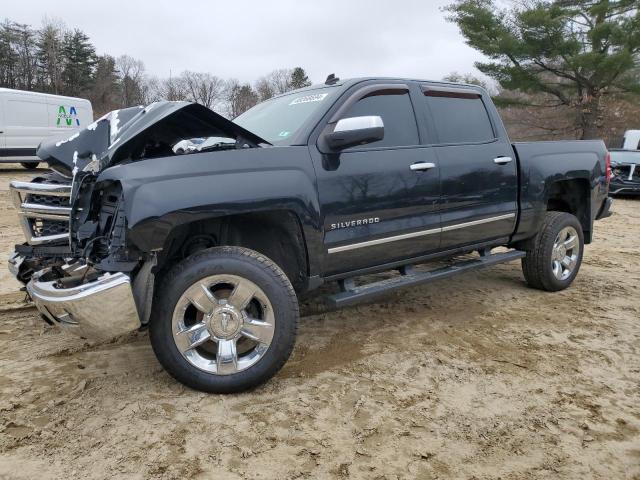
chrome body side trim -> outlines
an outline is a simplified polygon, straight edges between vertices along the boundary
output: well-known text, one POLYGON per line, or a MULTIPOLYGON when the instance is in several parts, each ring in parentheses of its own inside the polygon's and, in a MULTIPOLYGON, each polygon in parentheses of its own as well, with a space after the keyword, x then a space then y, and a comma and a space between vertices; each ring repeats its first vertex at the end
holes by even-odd
POLYGON ((450 231, 477 225, 508 219, 515 218, 515 213, 511 213, 494 217, 493 217, 457 224, 442 227, 442 232, 450 231))
POLYGON ((329 254, 361 248, 376 245, 422 236, 428 235, 441 232, 440 228, 420 231, 389 237, 347 245, 329 248, 328 251, 329 254))
POLYGON ((377 245, 428 235, 445 232, 468 227, 507 219, 516 217, 516 213, 510 213, 508 214, 452 225, 440 228, 425 230, 378 239, 352 244, 329 248, 327 253, 331 254, 377 245))

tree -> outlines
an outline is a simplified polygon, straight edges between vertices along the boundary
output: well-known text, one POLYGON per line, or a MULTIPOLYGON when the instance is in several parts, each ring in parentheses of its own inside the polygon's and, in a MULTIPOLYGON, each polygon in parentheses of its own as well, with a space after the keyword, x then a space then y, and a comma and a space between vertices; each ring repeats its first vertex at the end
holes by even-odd
POLYGON ((119 79, 115 59, 111 56, 107 55, 103 55, 97 58, 93 84, 89 97, 92 103, 93 108, 97 116, 101 115, 115 109, 120 108, 121 104, 121 96, 119 79))
POLYGON ((292 89, 297 89, 306 87, 312 84, 307 75, 305 71, 302 67, 296 67, 291 71, 290 85, 292 89))
POLYGON ((169 101, 182 101, 187 99, 187 95, 185 87, 183 83, 182 78, 178 78, 174 77, 170 73, 169 77, 164 79, 160 83, 160 87, 159 89, 161 97, 169 101))
POLYGON ((88 36, 78 29, 72 31, 66 32, 64 36, 62 47, 63 71, 62 69, 63 89, 65 94, 72 96, 86 96, 90 90, 92 85, 94 68, 96 63, 96 58, 95 49, 89 40, 88 36))
POLYGON ((15 88, 16 73, 18 61, 18 56, 13 44, 14 35, 11 27, 14 24, 7 19, 0 26, 0 86, 11 88, 15 88))
POLYGON ((227 114, 232 119, 238 116, 258 103, 259 99, 258 95, 249 84, 240 84, 238 80, 232 79, 227 82, 225 99, 227 104, 227 114))
MULTIPOLYGON (((288 69, 277 69, 258 79, 255 85, 255 89, 258 94, 261 102, 277 95, 283 94, 296 88, 292 86, 292 75, 294 70, 288 69)), ((301 69, 304 76, 304 71, 301 69)))
POLYGON ((128 55, 122 55, 116 59, 116 67, 120 81, 121 103, 122 107, 129 107, 143 104, 143 87, 145 67, 143 62, 128 55))
POLYGON ((181 74, 182 81, 187 93, 187 98, 191 101, 199 103, 209 108, 213 108, 221 99, 225 86, 225 82, 220 78, 208 73, 186 71, 181 74))
POLYGON ((63 41, 66 30, 63 21, 47 19, 45 18, 41 29, 37 32, 36 51, 36 55, 38 74, 38 79, 37 84, 40 91, 53 93, 57 94, 62 92, 63 87, 62 82, 62 61, 63 41))
POLYGON ((483 80, 469 73, 464 74, 460 74, 457 72, 452 72, 443 78, 443 80, 448 82, 461 83, 480 86, 486 90, 490 90, 489 84, 483 80))
POLYGON ((35 32, 30 26, 5 20, 0 26, 0 86, 26 90, 30 90, 35 86, 36 74, 35 45, 35 32))
POLYGON ((490 61, 475 64, 479 70, 498 81, 502 88, 530 93, 542 92, 554 97, 559 104, 572 108, 576 116, 576 126, 581 132, 581 138, 596 138, 600 135, 603 96, 615 92, 640 92, 635 71, 640 53, 640 15, 637 0, 557 0, 553 1, 531 0, 527 2, 513 1, 508 9, 502 11, 494 0, 459 0, 447 8, 451 15, 449 19, 458 25, 468 44, 488 57, 490 61))
POLYGON ((255 91, 256 91, 260 101, 264 101, 268 99, 273 97, 275 94, 274 90, 272 86, 266 77, 262 77, 256 81, 255 86, 255 91))

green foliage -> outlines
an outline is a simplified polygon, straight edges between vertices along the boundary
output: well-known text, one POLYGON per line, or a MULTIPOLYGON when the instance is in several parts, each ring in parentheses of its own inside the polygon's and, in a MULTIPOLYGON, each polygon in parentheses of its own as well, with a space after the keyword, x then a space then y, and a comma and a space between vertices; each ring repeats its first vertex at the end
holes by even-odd
POLYGON ((295 67, 291 73, 290 85, 292 89, 296 89, 306 87, 311 85, 311 82, 306 74, 305 70, 300 67, 295 67))
POLYGON ((71 32, 65 33, 62 46, 62 55, 64 66, 62 73, 65 86, 65 93, 71 95, 86 94, 89 90, 93 82, 93 73, 96 62, 96 58, 95 49, 89 40, 88 36, 78 29, 76 29, 71 32))
POLYGON ((477 69, 498 81, 503 88, 531 93, 543 92, 555 96, 565 105, 577 108, 584 136, 592 136, 596 133, 600 96, 615 91, 640 92, 637 73, 640 55, 640 16, 638 0, 572 0, 512 2, 509 8, 501 10, 493 0, 459 0, 447 8, 449 19, 458 25, 468 44, 488 57, 489 61, 476 63, 477 69))

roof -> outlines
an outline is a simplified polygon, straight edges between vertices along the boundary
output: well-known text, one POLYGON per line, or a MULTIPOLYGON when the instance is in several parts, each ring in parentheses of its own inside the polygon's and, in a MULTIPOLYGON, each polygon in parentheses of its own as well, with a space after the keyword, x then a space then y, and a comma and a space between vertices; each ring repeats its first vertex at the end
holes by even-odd
POLYGON ((77 97, 72 97, 63 95, 59 95, 50 93, 46 93, 30 91, 21 90, 4 88, 0 87, 0 94, 5 93, 18 94, 32 96, 38 96, 44 98, 48 98, 65 99, 77 101, 84 101, 89 102, 89 100, 83 98, 77 97))
POLYGON ((316 84, 284 93, 278 96, 290 95, 290 94, 330 87, 347 87, 367 81, 392 81, 417 82, 435 84, 445 86, 461 87, 477 89, 485 92, 485 89, 479 85, 460 83, 438 80, 431 80, 410 78, 394 77, 353 77, 355 78, 339 79, 337 82, 330 85, 324 84, 316 84))

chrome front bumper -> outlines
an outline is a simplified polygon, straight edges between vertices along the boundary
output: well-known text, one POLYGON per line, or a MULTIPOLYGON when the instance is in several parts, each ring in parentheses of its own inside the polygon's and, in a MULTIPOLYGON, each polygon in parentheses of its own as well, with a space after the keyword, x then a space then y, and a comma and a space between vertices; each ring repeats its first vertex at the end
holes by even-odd
POLYGON ((45 281, 40 279, 49 271, 46 269, 34 274, 27 286, 27 290, 39 311, 56 326, 82 337, 93 340, 104 340, 136 330, 141 326, 133 295, 129 276, 122 273, 106 273, 93 281, 69 288, 56 288, 57 281, 45 281))

